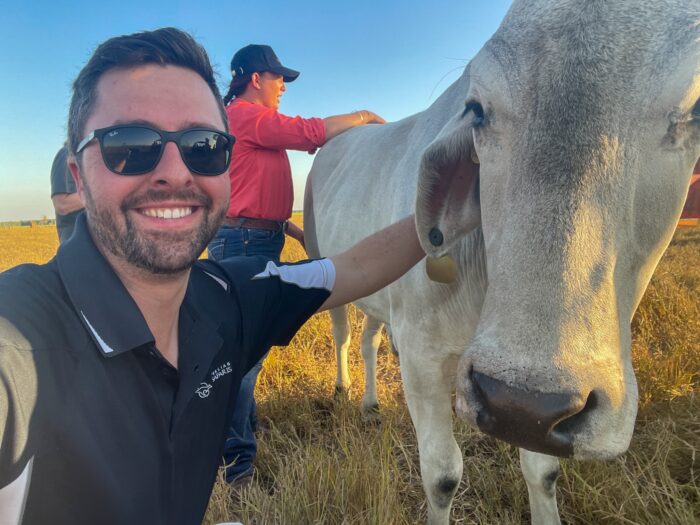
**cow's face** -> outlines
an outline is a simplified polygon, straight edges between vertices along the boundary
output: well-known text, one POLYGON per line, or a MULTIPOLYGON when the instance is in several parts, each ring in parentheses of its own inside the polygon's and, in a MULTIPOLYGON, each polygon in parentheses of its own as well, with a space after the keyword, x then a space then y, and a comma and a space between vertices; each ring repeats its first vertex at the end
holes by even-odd
POLYGON ((637 387, 630 357, 630 321, 660 256, 670 240, 683 205, 692 168, 700 154, 700 8, 695 0, 654 2, 638 18, 625 16, 627 6, 572 2, 560 13, 531 3, 515 4, 503 25, 467 69, 470 80, 463 110, 423 156, 417 206, 417 225, 428 254, 441 254, 481 220, 489 283, 477 332, 462 357, 457 382, 457 409, 473 426, 525 448, 557 455, 572 455, 582 458, 615 456, 628 448, 636 415, 637 387))

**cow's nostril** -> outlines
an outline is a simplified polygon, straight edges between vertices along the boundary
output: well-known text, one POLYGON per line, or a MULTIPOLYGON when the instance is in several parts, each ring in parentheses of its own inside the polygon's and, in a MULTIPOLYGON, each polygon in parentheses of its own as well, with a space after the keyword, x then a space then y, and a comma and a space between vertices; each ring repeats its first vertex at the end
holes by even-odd
POLYGON ((576 413, 559 421, 552 430, 553 433, 556 433, 561 435, 572 436, 578 432, 586 422, 588 418, 599 405, 599 398, 595 391, 590 392, 583 408, 576 413))
POLYGON ((585 415, 578 416, 588 409, 592 410, 596 403, 595 396, 589 396, 585 403, 583 396, 576 393, 548 393, 536 391, 527 391, 510 386, 504 382, 473 370, 471 375, 476 397, 482 405, 477 414, 477 425, 483 432, 523 448, 534 451, 557 456, 571 456, 573 452, 573 439, 574 431, 582 422, 585 415))

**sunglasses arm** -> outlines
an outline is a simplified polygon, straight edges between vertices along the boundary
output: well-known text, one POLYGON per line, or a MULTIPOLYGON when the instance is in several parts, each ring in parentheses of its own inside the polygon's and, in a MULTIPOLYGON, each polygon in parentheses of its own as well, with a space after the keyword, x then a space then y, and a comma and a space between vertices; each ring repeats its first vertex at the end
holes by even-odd
POLYGON ((87 144, 95 138, 95 131, 93 131, 85 137, 78 145, 76 149, 76 154, 80 153, 82 149, 84 149, 87 144))

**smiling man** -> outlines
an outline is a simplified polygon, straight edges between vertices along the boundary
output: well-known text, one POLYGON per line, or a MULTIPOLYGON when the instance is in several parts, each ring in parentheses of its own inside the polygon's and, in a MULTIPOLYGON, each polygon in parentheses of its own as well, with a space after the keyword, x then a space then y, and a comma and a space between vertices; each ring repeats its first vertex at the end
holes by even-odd
POLYGON ((220 263, 196 260, 218 227, 228 207, 228 170, 234 138, 227 133, 226 118, 206 53, 188 34, 169 28, 110 39, 99 47, 75 80, 69 116, 70 168, 87 212, 79 217, 74 234, 47 265, 23 265, 0 274, 0 523, 134 524, 201 524, 222 452, 223 436, 242 377, 271 345, 285 345, 311 314, 368 295, 403 274, 422 257, 411 216, 332 258, 281 266, 261 257, 234 258, 220 263))

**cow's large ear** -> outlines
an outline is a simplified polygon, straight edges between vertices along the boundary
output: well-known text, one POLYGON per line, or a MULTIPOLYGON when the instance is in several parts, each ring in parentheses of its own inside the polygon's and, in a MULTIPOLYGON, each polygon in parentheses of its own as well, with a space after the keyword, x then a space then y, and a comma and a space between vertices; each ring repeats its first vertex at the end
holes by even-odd
POLYGON ((421 160, 416 203, 416 222, 420 242, 427 255, 439 256, 445 253, 455 242, 481 224, 479 193, 479 166, 473 142, 473 130, 471 122, 458 122, 453 129, 437 139, 425 151, 421 160))

